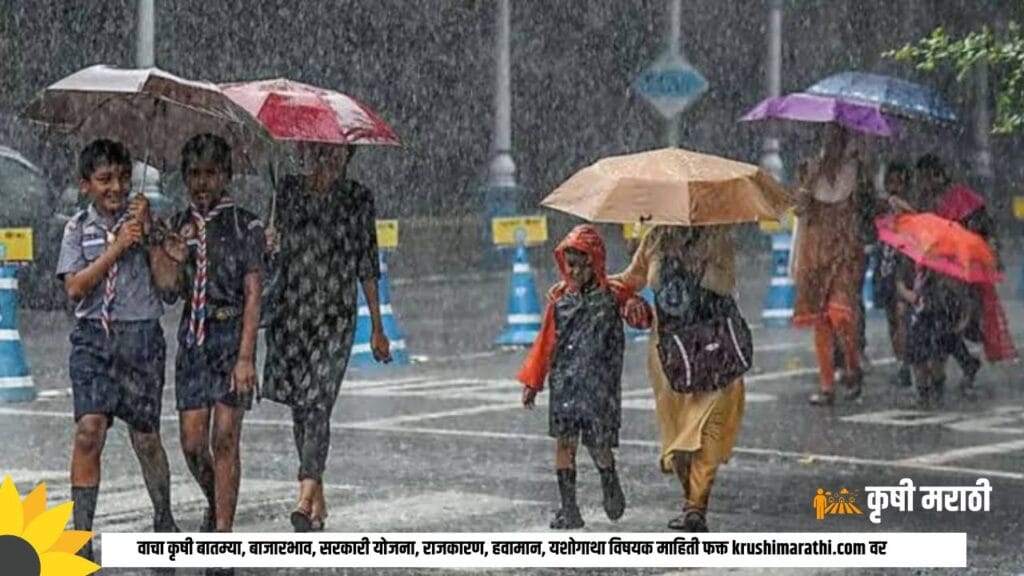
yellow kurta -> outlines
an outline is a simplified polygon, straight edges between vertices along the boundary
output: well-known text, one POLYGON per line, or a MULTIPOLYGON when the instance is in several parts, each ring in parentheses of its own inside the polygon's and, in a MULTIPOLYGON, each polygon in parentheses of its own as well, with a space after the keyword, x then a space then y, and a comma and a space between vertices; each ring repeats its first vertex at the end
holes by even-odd
MULTIPOLYGON (((684 394, 672 390, 662 368, 658 353, 657 319, 655 315, 648 352, 648 369, 654 395, 662 445, 660 463, 663 473, 673 472, 673 452, 705 452, 715 465, 729 458, 741 424, 745 400, 743 379, 739 379, 716 392, 684 394)), ((705 271, 701 281, 702 286, 723 295, 731 295, 735 287, 735 248, 734 229, 730 226, 701 227, 701 236, 692 246, 684 247, 679 239, 680 229, 658 227, 650 231, 641 242, 628 268, 616 278, 637 290, 649 285, 656 292, 660 285, 659 277, 661 257, 666 251, 679 251, 686 263, 698 269, 704 261, 705 271)))

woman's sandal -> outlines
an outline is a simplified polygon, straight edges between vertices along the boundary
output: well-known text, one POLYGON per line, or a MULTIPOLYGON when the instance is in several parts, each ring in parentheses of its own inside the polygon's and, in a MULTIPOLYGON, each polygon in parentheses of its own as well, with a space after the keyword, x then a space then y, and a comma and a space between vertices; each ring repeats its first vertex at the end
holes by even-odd
POLYGON ((809 403, 814 406, 833 406, 835 397, 834 392, 830 391, 823 391, 812 394, 808 399, 809 403))
POLYGON ((322 516, 318 515, 312 515, 310 518, 310 532, 323 532, 325 528, 325 521, 326 515, 322 516))
POLYGON ((687 532, 708 532, 709 530, 706 522, 706 518, 704 514, 695 510, 691 510, 671 519, 668 523, 668 529, 687 532))
POLYGON ((291 514, 290 519, 291 525, 296 533, 303 533, 313 531, 313 525, 311 513, 298 506, 291 514))
POLYGON ((843 383, 845 390, 844 399, 852 401, 859 399, 863 393, 863 386, 864 372, 859 369, 855 371, 848 371, 843 379, 843 383))

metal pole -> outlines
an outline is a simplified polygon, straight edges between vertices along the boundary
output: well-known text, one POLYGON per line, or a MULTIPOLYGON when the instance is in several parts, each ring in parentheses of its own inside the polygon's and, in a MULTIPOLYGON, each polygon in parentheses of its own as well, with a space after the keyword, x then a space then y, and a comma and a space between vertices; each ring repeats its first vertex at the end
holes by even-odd
POLYGON ((493 141, 493 156, 489 169, 488 185, 492 187, 516 187, 515 173, 516 169, 511 153, 512 144, 511 111, 510 0, 498 0, 496 50, 495 105, 495 119, 493 141))
MULTIPOLYGON (((776 97, 781 95, 782 28, 783 0, 769 0, 768 60, 766 67, 766 88, 768 97, 776 97)), ((772 127, 763 142, 763 150, 760 162, 761 167, 772 174, 782 182, 785 169, 780 153, 780 142, 772 127)))
MULTIPOLYGON (((994 177, 991 148, 991 118, 989 84, 989 68, 984 59, 980 59, 974 70, 975 89, 974 136, 976 148, 974 160, 974 169, 978 185, 988 201, 992 201, 992 184, 994 177)), ((1003 206, 995 206, 996 209, 1002 211, 1003 206)))
POLYGON ((154 40, 155 36, 154 29, 155 13, 154 0, 138 0, 137 9, 137 33, 136 56, 136 66, 139 68, 146 68, 155 66, 154 51, 154 40))
MULTIPOLYGON (((682 0, 669 0, 670 4, 670 10, 669 27, 667 36, 668 44, 668 54, 674 56, 680 54, 681 17, 682 9, 682 0)), ((665 119, 665 140, 668 147, 679 147, 679 114, 665 119)))

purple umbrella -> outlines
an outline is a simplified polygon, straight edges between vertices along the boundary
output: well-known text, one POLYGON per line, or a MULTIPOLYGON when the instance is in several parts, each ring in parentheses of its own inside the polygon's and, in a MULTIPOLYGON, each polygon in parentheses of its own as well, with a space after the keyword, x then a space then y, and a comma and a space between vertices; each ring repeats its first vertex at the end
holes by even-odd
POLYGON ((802 93, 794 93, 784 96, 767 98, 740 119, 743 121, 756 121, 774 118, 804 122, 834 122, 854 131, 881 136, 892 136, 896 129, 896 122, 882 113, 877 105, 853 102, 831 97, 819 96, 802 93))

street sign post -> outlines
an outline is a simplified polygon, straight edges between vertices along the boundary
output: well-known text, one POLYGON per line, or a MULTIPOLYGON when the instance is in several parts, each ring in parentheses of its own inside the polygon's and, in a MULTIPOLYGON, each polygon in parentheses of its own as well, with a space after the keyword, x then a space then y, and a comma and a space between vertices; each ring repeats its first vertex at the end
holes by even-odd
POLYGON ((693 104, 708 88, 708 81, 680 53, 670 51, 665 53, 638 76, 633 85, 634 90, 647 101, 666 119, 672 119, 693 104))

